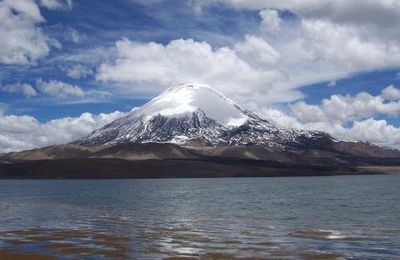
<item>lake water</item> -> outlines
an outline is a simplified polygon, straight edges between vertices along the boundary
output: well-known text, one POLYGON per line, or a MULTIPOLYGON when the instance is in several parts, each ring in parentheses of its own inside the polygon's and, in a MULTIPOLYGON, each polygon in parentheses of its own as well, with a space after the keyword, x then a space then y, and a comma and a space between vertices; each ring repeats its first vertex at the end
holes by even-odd
POLYGON ((108 258, 156 259, 189 257, 205 259, 360 259, 400 259, 400 175, 383 175, 379 176, 352 176, 277 178, 167 179, 142 180, 0 180, 0 256, 23 258, 50 259, 57 257, 63 259, 97 259, 101 256, 108 258))

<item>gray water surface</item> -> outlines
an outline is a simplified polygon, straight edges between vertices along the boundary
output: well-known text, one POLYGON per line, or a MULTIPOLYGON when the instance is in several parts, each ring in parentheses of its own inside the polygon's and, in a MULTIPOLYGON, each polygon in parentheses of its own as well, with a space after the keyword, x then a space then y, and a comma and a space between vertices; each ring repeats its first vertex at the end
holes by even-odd
POLYGON ((0 180, 0 254, 8 255, 28 254, 65 259, 96 259, 101 256, 105 258, 119 258, 155 259, 175 256, 214 259, 258 258, 283 259, 400 259, 400 175, 372 176, 297 177, 289 178, 244 178, 188 179, 120 180, 0 180))

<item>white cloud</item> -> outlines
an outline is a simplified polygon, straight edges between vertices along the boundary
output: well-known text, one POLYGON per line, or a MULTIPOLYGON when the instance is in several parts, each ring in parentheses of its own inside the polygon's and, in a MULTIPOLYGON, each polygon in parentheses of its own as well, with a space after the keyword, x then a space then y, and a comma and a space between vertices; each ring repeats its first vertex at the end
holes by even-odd
POLYGON ((37 95, 37 93, 35 89, 29 84, 24 83, 22 84, 13 84, 2 86, 0 86, 0 91, 6 92, 9 93, 14 93, 21 94, 26 97, 29 98, 37 95))
POLYGON ((94 74, 93 70, 92 70, 86 66, 79 64, 68 67, 62 69, 64 70, 67 75, 68 76, 74 79, 78 79, 85 78, 89 76, 94 74))
MULTIPOLYGON (((260 32, 252 32, 260 38, 264 38, 268 45, 279 52, 282 58, 275 68, 284 73, 286 78, 273 83, 278 87, 294 89, 306 85, 324 81, 331 81, 346 77, 355 72, 364 71, 400 66, 400 45, 398 38, 400 31, 397 25, 400 21, 400 1, 362 0, 295 0, 291 1, 269 0, 207 0, 197 1, 190 1, 196 8, 204 6, 224 4, 237 9, 259 10, 261 20, 260 27, 260 32), (284 20, 279 16, 282 11, 294 13, 295 17, 285 15, 284 20)), ((260 53, 263 48, 257 48, 260 53)), ((266 69, 261 66, 260 70, 266 69)))
MULTIPOLYGON (((96 78, 101 81, 106 82, 114 82, 122 84, 131 88, 132 90, 137 91, 140 85, 147 86, 147 92, 152 85, 155 89, 150 90, 156 93, 161 88, 185 82, 194 82, 207 84, 228 94, 247 93, 266 90, 271 86, 270 83, 278 80, 283 75, 275 69, 259 69, 254 67, 239 57, 233 49, 226 47, 214 49, 206 42, 198 42, 191 39, 185 40, 181 39, 172 41, 165 45, 153 42, 143 43, 131 41, 127 39, 116 41, 117 57, 113 63, 103 63, 100 67, 97 73, 96 78)), ((250 50, 251 55, 254 51, 250 50)))
POLYGON ((259 113, 261 117, 266 119, 278 126, 281 127, 285 128, 298 129, 302 129, 304 128, 303 124, 298 121, 295 116, 293 116, 289 115, 289 113, 281 111, 281 110, 273 108, 263 108, 259 110, 259 113))
POLYGON ((284 73, 287 77, 275 83, 276 88, 285 88, 297 89, 303 86, 325 81, 332 82, 350 76, 354 72, 374 70, 398 66, 400 65, 400 43, 377 35, 366 27, 359 27, 352 25, 348 25, 336 24, 327 20, 304 19, 287 21, 281 25, 281 29, 276 37, 270 37, 261 33, 260 37, 267 38, 269 45, 279 52, 281 56, 280 60, 275 68, 284 73))
POLYGON ((72 0, 39 0, 40 5, 41 5, 49 9, 71 9, 73 5, 73 4, 72 0))
MULTIPOLYGON (((372 117, 383 115, 391 117, 395 117, 400 115, 400 101, 387 101, 382 97, 384 90, 381 95, 373 96, 365 92, 361 92, 354 96, 350 96, 334 95, 327 99, 322 100, 320 105, 311 105, 301 101, 290 105, 288 112, 282 112, 281 110, 269 108, 260 109, 260 114, 277 125, 283 127, 299 129, 316 130, 327 132, 342 140, 353 141, 366 141, 376 144, 400 149, 400 127, 396 127, 390 124, 385 119, 377 120, 372 117)), ((399 89, 390 86, 391 91, 399 89)))
POLYGON ((32 63, 48 54, 50 50, 50 40, 37 25, 43 22, 44 18, 41 16, 39 8, 33 1, 27 0, 15 1, 9 0, 0 1, 0 33, 3 37, 0 37, 0 63, 11 64, 28 64, 32 63))
POLYGON ((0 2, 0 36, 0 63, 7 64, 14 64, 18 65, 35 64, 40 59, 48 55, 52 47, 60 48, 61 44, 56 40, 48 37, 39 26, 46 21, 41 14, 39 5, 49 9, 72 8, 72 0, 42 0, 38 1, 30 0, 4 0, 0 2))
POLYGON ((4 152, 17 151, 57 144, 67 143, 80 138, 88 134, 92 131, 122 116, 125 113, 123 113, 117 111, 112 113, 95 115, 88 113, 84 113, 78 117, 69 117, 52 120, 45 123, 41 123, 31 116, 17 116, 13 115, 7 116, 0 116, 0 152, 4 152))
POLYGON ((263 39, 252 35, 246 35, 245 41, 237 43, 234 47, 234 49, 241 58, 245 60, 250 64, 254 64, 255 66, 262 65, 267 65, 265 66, 277 64, 281 58, 281 54, 263 39))
POLYGON ((47 82, 40 79, 37 83, 37 86, 40 91, 45 94, 56 97, 61 98, 75 97, 82 98, 85 96, 85 93, 80 87, 76 86, 63 82, 55 80, 47 81, 47 82))
POLYGON ((331 121, 324 119, 318 121, 305 123, 300 121, 296 116, 290 113, 285 113, 276 109, 264 109, 261 114, 270 121, 281 127, 297 129, 316 130, 328 133, 340 140, 351 141, 360 141, 373 143, 382 146, 400 149, 400 128, 389 124, 386 120, 377 120, 370 118, 362 120, 358 120, 351 123, 350 126, 344 126, 344 122, 331 121))
MULTIPOLYGON (((323 99, 320 105, 309 105, 302 101, 300 101, 290 105, 291 113, 300 123, 310 123, 324 121, 338 122, 343 123, 352 122, 356 120, 365 119, 378 115, 382 115, 394 117, 400 115, 400 101, 396 101, 388 100, 382 96, 388 88, 386 88, 381 95, 374 96, 365 92, 360 92, 354 96, 348 95, 333 95, 329 98, 323 99)), ((391 92, 400 91, 399 89, 392 87, 391 92)))
POLYGON ((321 20, 310 20, 302 19, 302 30, 305 40, 306 48, 311 51, 316 58, 326 60, 340 66, 344 66, 351 70, 362 70, 385 67, 389 67, 395 65, 400 64, 400 46, 398 43, 375 38, 366 31, 349 25, 345 26, 321 20))
POLYGON ((384 98, 388 100, 400 100, 400 89, 397 88, 393 86, 395 85, 391 85, 382 90, 381 95, 384 98))
POLYGON ((315 105, 309 105, 302 101, 300 101, 290 106, 290 108, 293 114, 296 118, 302 122, 310 123, 311 122, 317 122, 322 121, 326 119, 326 116, 324 112, 319 106, 315 105))
POLYGON ((348 139, 351 138, 354 140, 366 140, 372 143, 378 144, 378 145, 395 147, 400 149, 400 128, 396 127, 392 125, 388 124, 386 120, 375 120, 370 118, 362 121, 355 121, 351 129, 347 130, 348 139))
MULTIPOLYGON (((208 43, 182 39, 174 40, 165 45, 153 42, 141 43, 124 39, 116 42, 116 58, 111 58, 111 62, 102 63, 95 78, 104 82, 114 82, 136 93, 156 94, 164 87, 185 82, 196 82, 208 84, 237 99, 248 100, 255 99, 258 104, 270 104, 284 102, 292 102, 303 97, 300 88, 306 85, 327 81, 332 83, 341 78, 345 78, 355 72, 387 68, 400 65, 400 43, 377 34, 369 27, 355 23, 345 24, 336 23, 331 19, 323 19, 316 15, 309 15, 282 21, 278 11, 264 8, 276 8, 280 9, 301 8, 296 5, 282 5, 267 2, 259 5, 261 18, 260 31, 245 36, 243 40, 231 46, 220 48, 214 48, 208 43), (267 24, 271 27, 266 32, 263 28, 267 24), (269 34, 273 31, 274 35, 269 34)), ((253 4, 258 7, 259 1, 236 1, 233 5, 238 8, 253 4)))
POLYGON ((262 19, 260 27, 263 32, 270 33, 277 33, 280 29, 283 22, 281 18, 279 16, 279 12, 276 10, 270 9, 266 9, 259 12, 259 14, 262 19))
POLYGON ((400 114, 400 102, 385 102, 384 98, 380 96, 373 96, 365 92, 361 92, 354 96, 346 95, 347 96, 339 95, 334 95, 327 99, 322 99, 322 108, 327 116, 334 120, 347 121, 351 121, 355 119, 362 118, 367 118, 378 114, 392 116, 396 116, 400 114))

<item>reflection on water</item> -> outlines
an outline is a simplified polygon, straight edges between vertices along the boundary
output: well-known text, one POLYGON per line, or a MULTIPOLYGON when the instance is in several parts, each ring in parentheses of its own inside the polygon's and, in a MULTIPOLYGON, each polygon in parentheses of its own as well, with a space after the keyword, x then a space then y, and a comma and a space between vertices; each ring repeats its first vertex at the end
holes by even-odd
POLYGON ((92 232, 80 229, 74 230, 66 230, 31 228, 33 229, 27 229, 12 231, 5 231, 0 233, 0 238, 2 241, 4 249, 0 251, 0 255, 6 254, 15 255, 22 254, 20 255, 26 257, 26 251, 30 252, 31 257, 40 257, 45 256, 50 259, 53 256, 67 255, 72 256, 98 256, 109 257, 128 258, 130 249, 128 244, 129 238, 118 235, 101 232, 92 232))
POLYGON ((334 259, 395 259, 400 257, 400 204, 400 175, 383 176, 355 176, 304 178, 208 179, 73 181, 0 181, 0 259, 53 259, 57 258, 72 259, 128 259, 334 259))
MULTIPOLYGON (((2 242, 2 249, 0 249, 0 258, 9 257, 29 259, 53 259, 57 257, 68 257, 93 258, 97 257, 126 259, 135 256, 132 238, 98 231, 92 231, 80 229, 73 230, 32 228, 28 229, 0 232, 0 238, 2 242)), ((293 252, 283 249, 279 243, 271 242, 244 243, 238 240, 222 240, 207 236, 197 231, 184 228, 180 229, 155 229, 143 230, 143 235, 139 237, 142 242, 150 245, 145 247, 142 253, 142 258, 146 258, 146 254, 151 258, 178 259, 261 259, 261 255, 276 259, 291 258, 296 255, 304 259, 341 259, 346 255, 335 253, 329 253, 307 250, 293 252), (244 258, 239 255, 250 255, 244 258), (201 251, 209 251, 209 253, 201 253, 201 251)))

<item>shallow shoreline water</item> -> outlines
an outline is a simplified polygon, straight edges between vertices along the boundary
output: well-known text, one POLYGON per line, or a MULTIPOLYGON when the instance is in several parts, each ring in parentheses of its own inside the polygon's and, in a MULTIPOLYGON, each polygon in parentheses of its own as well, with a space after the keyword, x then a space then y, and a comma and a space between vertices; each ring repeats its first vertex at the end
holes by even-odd
POLYGON ((400 255, 400 175, 373 175, 369 176, 337 176, 329 177, 192 179, 124 180, 0 180, 0 256, 30 259, 73 259, 77 257, 84 259, 110 258, 155 259, 339 259, 398 259, 400 255))

